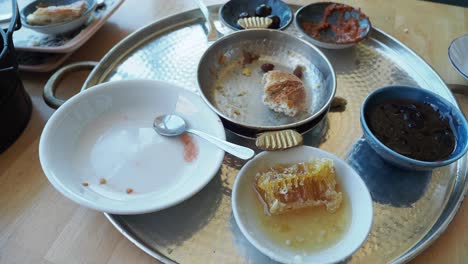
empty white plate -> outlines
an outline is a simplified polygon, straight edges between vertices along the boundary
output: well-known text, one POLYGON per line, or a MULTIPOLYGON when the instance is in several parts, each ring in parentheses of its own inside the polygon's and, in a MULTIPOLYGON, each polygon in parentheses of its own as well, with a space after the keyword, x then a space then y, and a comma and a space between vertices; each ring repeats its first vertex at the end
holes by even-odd
POLYGON ((454 40, 450 45, 448 49, 448 56, 450 61, 453 66, 464 78, 468 80, 468 35, 464 35, 454 40))
POLYGON ((218 171, 224 156, 224 151, 196 136, 191 136, 195 149, 193 157, 184 156, 191 146, 184 144, 180 137, 166 137, 158 135, 152 128, 154 118, 158 115, 170 113, 179 113, 187 122, 188 126, 225 140, 225 133, 221 121, 197 95, 184 89, 165 82, 146 80, 129 80, 104 83, 91 88, 71 98, 55 112, 46 125, 41 137, 39 149, 40 161, 45 174, 56 189, 70 199, 84 206, 101 211, 116 214, 136 214, 157 211, 174 205, 192 196, 206 185, 218 171))

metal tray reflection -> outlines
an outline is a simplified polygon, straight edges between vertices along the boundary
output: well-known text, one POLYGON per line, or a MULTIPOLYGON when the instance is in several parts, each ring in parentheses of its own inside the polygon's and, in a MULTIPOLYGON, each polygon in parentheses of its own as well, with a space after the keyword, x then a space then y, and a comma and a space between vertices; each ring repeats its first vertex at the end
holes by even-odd
MULTIPOLYGON (((350 259, 349 263, 363 263, 406 262, 424 250, 444 231, 455 215, 466 192, 467 156, 452 165, 435 170, 430 174, 404 173, 386 165, 371 151, 361 136, 359 120, 359 108, 367 93, 381 86, 395 84, 419 86, 437 93, 455 104, 455 99, 447 87, 434 70, 412 51, 395 39, 374 27, 368 38, 356 46, 345 50, 323 50, 333 65, 337 76, 337 95, 349 100, 345 111, 329 113, 319 126, 305 135, 305 144, 316 146, 346 159, 361 174, 370 189, 374 202, 374 225, 368 240, 350 259)), ((152 256, 164 262, 197 263, 271 263, 270 259, 258 252, 241 234, 232 216, 230 200, 231 186, 243 162, 227 154, 218 175, 197 195, 183 203, 167 210, 150 214, 129 216, 106 215, 117 229, 140 248, 152 256)), ((200 10, 192 10, 163 19, 145 27, 132 34, 111 50, 91 73, 83 87, 87 88, 102 82, 125 79, 155 79, 169 81, 196 92, 197 78, 196 72, 198 61, 207 47, 205 22, 200 10)), ((215 24, 219 31, 226 34, 231 30, 221 24, 217 17, 218 6, 212 6, 210 10, 215 19, 215 24)), ((228 132, 228 140, 253 147, 253 142, 228 132)), ((285 31, 301 37, 300 33, 292 25, 285 31)), ((299 6, 291 6, 295 11, 299 6)))

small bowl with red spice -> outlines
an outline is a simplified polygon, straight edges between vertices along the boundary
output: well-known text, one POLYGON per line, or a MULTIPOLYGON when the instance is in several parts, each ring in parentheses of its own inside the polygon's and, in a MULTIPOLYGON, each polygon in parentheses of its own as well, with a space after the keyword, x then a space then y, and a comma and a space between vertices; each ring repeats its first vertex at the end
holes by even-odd
POLYGON ((116 214, 138 214, 159 211, 184 201, 202 189, 217 173, 224 157, 224 152, 212 144, 198 137, 186 134, 176 137, 164 137, 153 130, 153 121, 156 116, 172 113, 183 117, 189 127, 225 140, 225 133, 220 119, 203 101, 198 95, 183 88, 166 82, 147 80, 126 80, 103 83, 81 92, 65 102, 52 116, 47 123, 41 136, 39 147, 39 156, 42 168, 50 183, 66 197, 83 206, 100 211, 116 214))
POLYGON ((369 34, 371 27, 371 23, 368 17, 357 8, 345 4, 330 2, 321 2, 308 5, 301 8, 296 12, 295 19, 295 25, 304 35, 307 40, 313 44, 320 47, 330 49, 341 49, 350 47, 361 41, 369 34))

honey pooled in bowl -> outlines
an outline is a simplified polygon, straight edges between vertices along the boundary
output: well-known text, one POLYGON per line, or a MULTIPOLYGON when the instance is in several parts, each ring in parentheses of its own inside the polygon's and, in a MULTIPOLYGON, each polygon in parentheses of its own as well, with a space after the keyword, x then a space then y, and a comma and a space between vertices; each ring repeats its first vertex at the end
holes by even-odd
POLYGON ((256 199, 256 216, 263 232, 269 236, 272 241, 301 253, 321 250, 336 244, 347 230, 350 222, 350 207, 347 200, 337 184, 335 177, 335 171, 332 161, 327 159, 318 159, 312 161, 286 165, 279 165, 256 174, 255 191, 260 199, 256 199))

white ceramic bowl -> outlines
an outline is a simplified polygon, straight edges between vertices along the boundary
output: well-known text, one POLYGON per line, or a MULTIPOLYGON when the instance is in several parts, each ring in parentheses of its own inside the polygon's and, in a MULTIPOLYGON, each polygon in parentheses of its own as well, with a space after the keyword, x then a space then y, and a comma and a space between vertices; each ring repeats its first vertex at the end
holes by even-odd
POLYGON ((366 239, 371 229, 373 217, 373 210, 371 197, 365 184, 358 174, 346 163, 334 155, 319 149, 307 146, 301 146, 284 151, 270 152, 262 152, 244 166, 239 173, 234 183, 232 195, 232 205, 234 217, 240 229, 246 238, 260 251, 274 260, 285 263, 335 263, 344 260, 359 248, 366 239), (348 198, 351 209, 351 222, 342 239, 334 245, 321 251, 303 254, 299 254, 291 250, 287 245, 275 243, 269 239, 260 226, 254 212, 258 210, 253 199, 258 199, 256 195, 252 195, 256 172, 261 168, 272 166, 279 163, 293 163, 310 160, 312 158, 328 158, 334 160, 336 173, 348 198))
POLYGON ((136 214, 157 211, 174 205, 192 196, 206 185, 218 171, 224 156, 224 151, 193 135, 193 140, 198 147, 198 156, 191 162, 184 160, 184 147, 179 137, 170 138, 158 135, 151 126, 156 115, 178 112, 185 119, 190 127, 203 131, 219 138, 225 139, 225 131, 217 115, 194 93, 165 82, 146 80, 129 80, 104 83, 91 88, 71 98, 55 112, 47 123, 41 136, 39 148, 40 161, 45 174, 54 187, 65 196, 81 205, 104 212, 119 214, 136 214), (99 184, 101 178, 106 178, 106 184, 99 184), (127 194, 127 188, 133 189, 133 193, 127 194), (83 186, 82 182, 87 182, 90 186, 83 186))
POLYGON ((97 0, 86 0, 88 5, 86 10, 84 11, 82 15, 72 20, 58 23, 54 23, 46 25, 30 25, 27 21, 27 16, 37 10, 36 6, 40 3, 47 6, 54 5, 67 5, 77 1, 65 0, 38 0, 30 3, 21 10, 20 14, 23 26, 25 27, 44 34, 53 35, 58 35, 67 33, 76 30, 88 22, 93 12, 97 6, 97 0))
POLYGON ((454 40, 450 45, 448 49, 448 54, 449 60, 454 68, 466 79, 468 80, 468 35, 464 35, 454 40))

